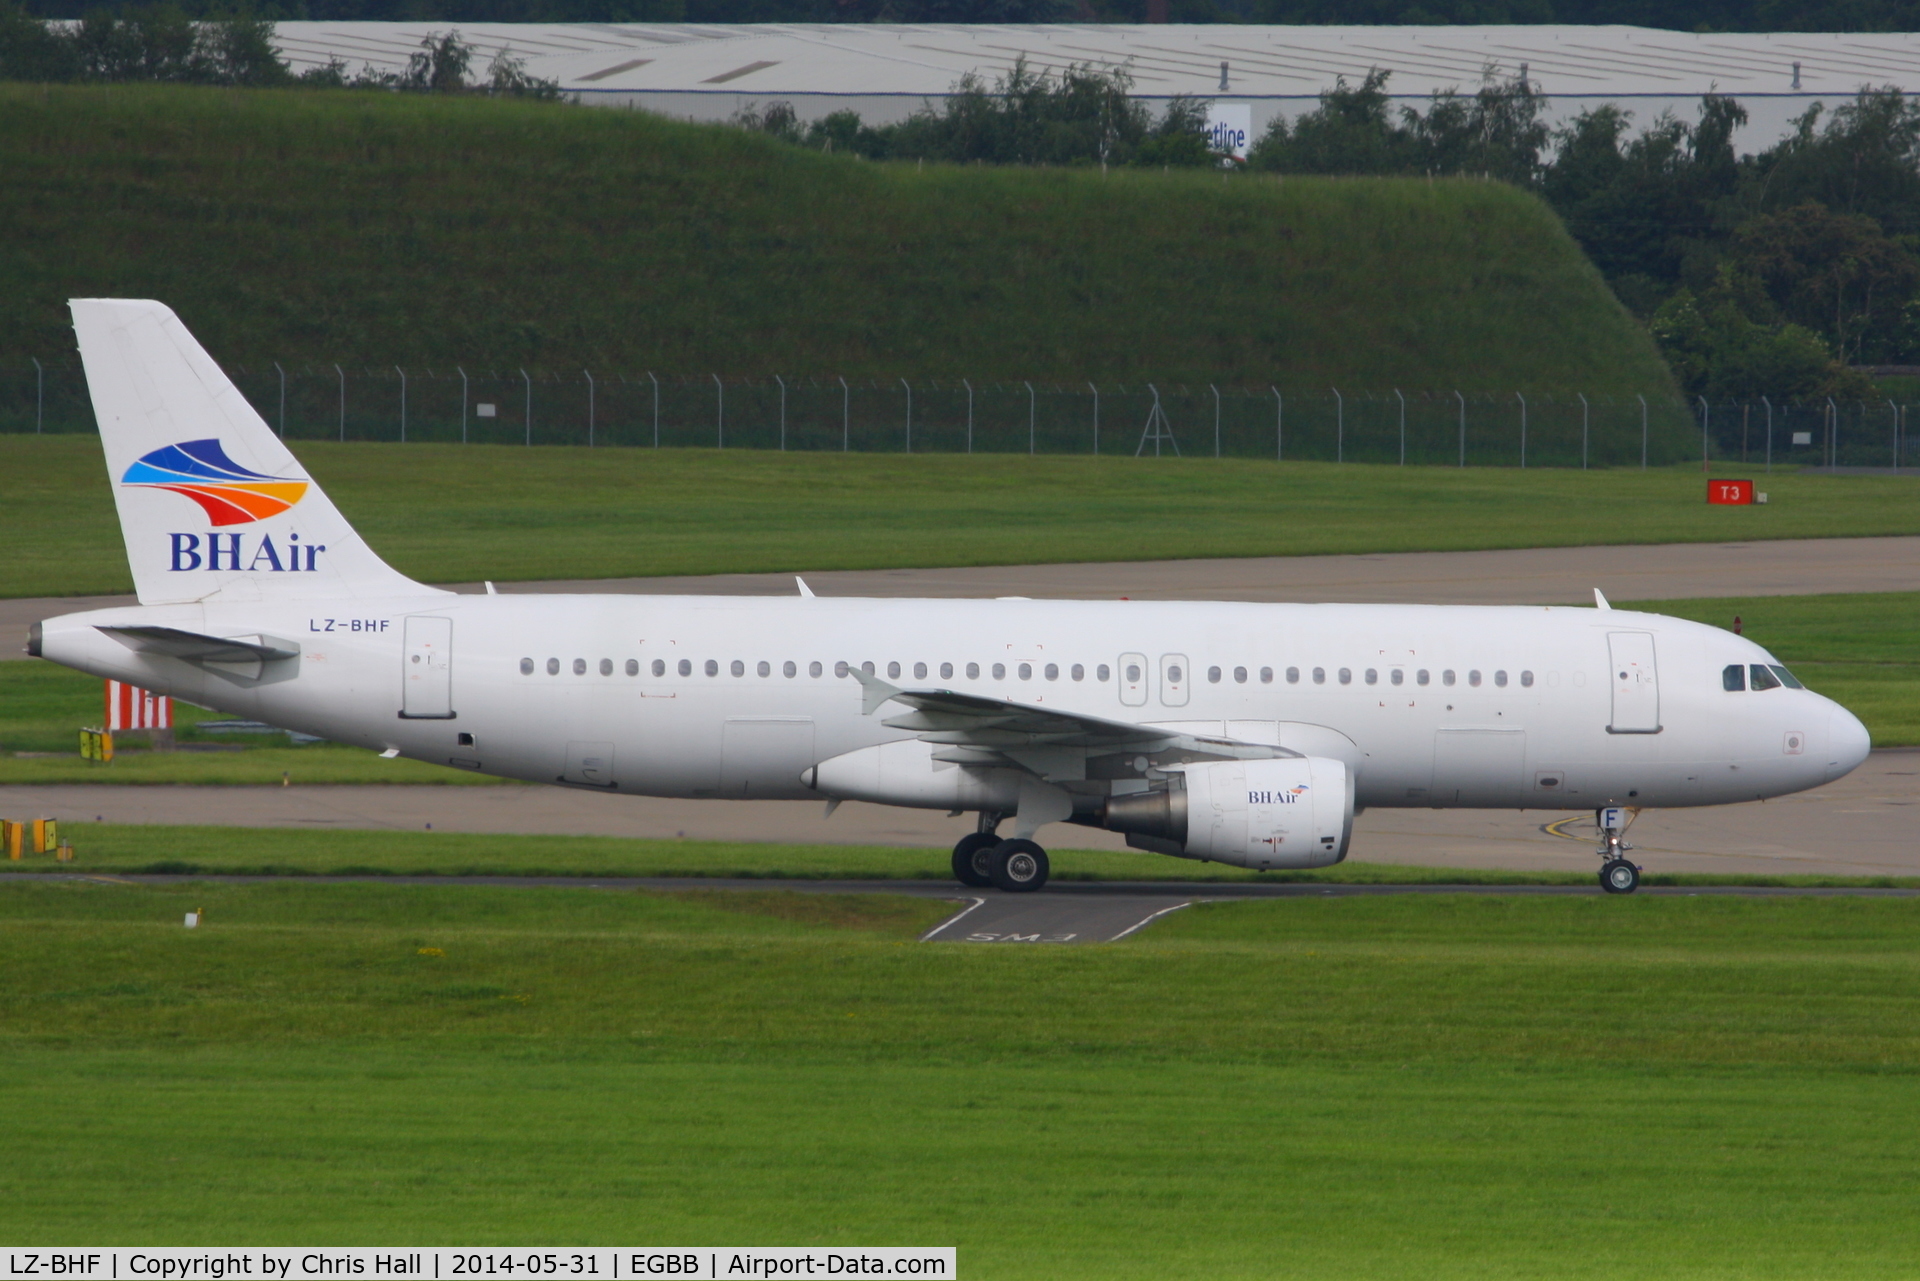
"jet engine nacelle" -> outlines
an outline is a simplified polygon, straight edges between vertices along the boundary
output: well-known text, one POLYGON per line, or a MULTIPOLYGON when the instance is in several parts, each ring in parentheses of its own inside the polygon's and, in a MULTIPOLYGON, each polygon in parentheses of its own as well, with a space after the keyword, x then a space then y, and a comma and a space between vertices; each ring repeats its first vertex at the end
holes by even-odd
POLYGON ((1322 756, 1279 759, 1215 762, 1169 767, 1166 788, 1116 796, 1107 801, 1102 827, 1128 834, 1128 845, 1173 855, 1252 868, 1311 868, 1340 863, 1348 850, 1354 813, 1352 782, 1345 763, 1322 756))

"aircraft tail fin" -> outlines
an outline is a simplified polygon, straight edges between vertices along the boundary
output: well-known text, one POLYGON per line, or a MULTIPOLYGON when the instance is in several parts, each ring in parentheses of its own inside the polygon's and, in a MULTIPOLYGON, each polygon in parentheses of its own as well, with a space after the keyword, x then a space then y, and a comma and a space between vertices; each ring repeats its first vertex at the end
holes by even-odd
POLYGON ((169 308, 148 300, 77 299, 70 305, 137 593, 142 604, 409 595, 430 591, 391 568, 372 551, 169 308))

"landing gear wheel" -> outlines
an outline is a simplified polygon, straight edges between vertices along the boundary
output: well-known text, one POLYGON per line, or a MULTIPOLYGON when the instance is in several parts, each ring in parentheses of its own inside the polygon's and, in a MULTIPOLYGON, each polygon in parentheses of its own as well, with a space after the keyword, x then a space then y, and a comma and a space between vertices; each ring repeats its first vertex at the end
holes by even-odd
POLYGON ((1048 856, 1042 847, 1030 840, 1010 839, 997 843, 990 852, 990 871, 992 883, 1003 891, 1012 893, 1037 891, 1046 883, 1050 872, 1048 856))
POLYGON ((991 852, 1000 841, 998 836, 989 832, 975 832, 965 836, 955 845, 952 856, 952 868, 955 878, 964 885, 973 888, 987 888, 994 884, 991 873, 990 858, 991 852))
POLYGON ((1607 862, 1602 868, 1599 875, 1600 884, 1606 892, 1616 894, 1631 894, 1637 889, 1639 878, 1639 869, 1624 859, 1615 859, 1607 862))

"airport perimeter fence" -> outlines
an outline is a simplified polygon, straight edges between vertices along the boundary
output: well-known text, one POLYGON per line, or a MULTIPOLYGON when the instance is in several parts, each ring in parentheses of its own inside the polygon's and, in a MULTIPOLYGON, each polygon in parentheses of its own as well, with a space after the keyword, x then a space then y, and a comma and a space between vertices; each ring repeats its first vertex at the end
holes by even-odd
MULTIPOLYGON (((228 373, 267 423, 287 439, 770 450, 1226 457, 1460 466, 1639 467, 1702 460, 1749 465, 1882 467, 1914 465, 1904 406, 1889 402, 1729 403, 1659 397, 1565 394, 1429 392, 1158 384, 1120 384, 642 375, 285 364, 231 369, 228 373)), ((79 363, 44 361, 0 368, 0 432, 90 433, 96 429, 79 363)))

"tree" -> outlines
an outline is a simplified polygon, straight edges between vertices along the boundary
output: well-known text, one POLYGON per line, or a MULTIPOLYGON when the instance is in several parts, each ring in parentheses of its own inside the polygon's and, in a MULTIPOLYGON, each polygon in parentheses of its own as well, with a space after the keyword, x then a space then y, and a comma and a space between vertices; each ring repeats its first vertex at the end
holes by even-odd
POLYGON ((1886 236, 1877 222, 1865 216, 1837 214, 1811 201, 1778 214, 1757 218, 1743 225, 1734 236, 1730 263, 1759 282, 1773 304, 1785 318, 1823 335, 1844 360, 1859 364, 1873 356, 1898 354, 1888 350, 1906 306, 1920 288, 1920 261, 1886 236))
POLYGON ((1728 268, 1723 270, 1699 297, 1683 286, 1654 315, 1648 327, 1685 392, 1714 399, 1752 400, 1763 395, 1788 400, 1830 395, 1857 397, 1866 393, 1865 380, 1843 367, 1819 336, 1802 326, 1754 318, 1753 311, 1766 315, 1769 304, 1728 268))

